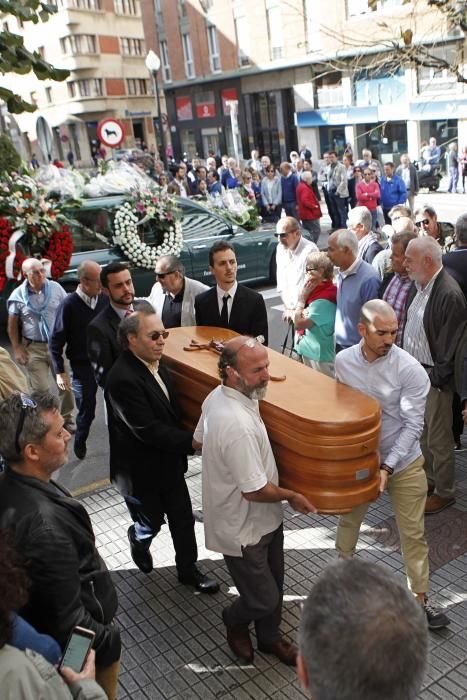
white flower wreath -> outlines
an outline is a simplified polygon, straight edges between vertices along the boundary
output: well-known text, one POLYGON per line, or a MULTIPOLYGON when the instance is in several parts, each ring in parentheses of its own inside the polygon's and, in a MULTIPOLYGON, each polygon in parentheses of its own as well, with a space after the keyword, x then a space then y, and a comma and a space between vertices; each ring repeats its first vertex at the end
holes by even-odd
MULTIPOLYGON (((174 221, 165 233, 162 243, 156 246, 146 244, 141 239, 136 226, 142 222, 134 212, 134 207, 130 202, 126 202, 118 208, 115 216, 114 225, 115 234, 114 239, 115 243, 119 245, 132 263, 141 268, 154 269, 157 260, 163 255, 172 254, 178 256, 182 250, 183 241, 181 221, 174 221)), ((148 215, 143 220, 148 221, 148 215)))

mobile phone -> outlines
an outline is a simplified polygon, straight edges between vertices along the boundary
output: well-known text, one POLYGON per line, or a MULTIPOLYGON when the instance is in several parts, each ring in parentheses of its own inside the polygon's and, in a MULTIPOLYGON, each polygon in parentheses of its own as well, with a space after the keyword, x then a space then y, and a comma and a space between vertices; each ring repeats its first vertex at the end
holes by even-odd
POLYGON ((84 666, 86 659, 91 648, 96 634, 91 630, 77 626, 73 630, 68 640, 59 668, 68 667, 77 673, 81 672, 84 666))

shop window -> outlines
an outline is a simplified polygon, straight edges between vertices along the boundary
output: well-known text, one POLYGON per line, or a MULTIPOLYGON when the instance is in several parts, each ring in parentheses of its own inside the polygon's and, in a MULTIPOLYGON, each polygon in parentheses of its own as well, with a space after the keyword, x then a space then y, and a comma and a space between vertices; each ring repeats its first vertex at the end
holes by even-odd
POLYGON ((404 72, 400 69, 394 73, 385 73, 382 71, 374 71, 367 70, 358 72, 355 76, 354 87, 354 95, 356 107, 394 104, 398 102, 403 102, 406 98, 406 85, 404 72))

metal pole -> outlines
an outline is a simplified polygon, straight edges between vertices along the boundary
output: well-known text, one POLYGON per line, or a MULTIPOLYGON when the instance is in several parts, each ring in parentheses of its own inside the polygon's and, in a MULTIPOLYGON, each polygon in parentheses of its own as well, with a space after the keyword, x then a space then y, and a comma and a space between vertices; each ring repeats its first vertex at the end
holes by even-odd
POLYGON ((164 133, 162 119, 160 101, 159 90, 158 85, 157 72, 153 71, 153 76, 155 85, 156 99, 158 115, 159 134, 160 140, 160 149, 159 156, 165 167, 166 160, 165 145, 164 133))

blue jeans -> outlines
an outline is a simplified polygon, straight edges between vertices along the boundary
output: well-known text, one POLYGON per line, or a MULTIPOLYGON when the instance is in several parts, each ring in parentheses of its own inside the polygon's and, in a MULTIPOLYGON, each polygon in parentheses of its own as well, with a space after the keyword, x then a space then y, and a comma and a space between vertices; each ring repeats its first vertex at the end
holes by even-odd
POLYGON ((93 421, 95 416, 97 385, 91 365, 83 364, 74 364, 71 368, 71 384, 78 412, 76 418, 76 427, 75 442, 86 442, 93 421))
POLYGON ((341 197, 337 194, 331 194, 330 196, 335 208, 337 216, 337 220, 339 223, 340 228, 347 229, 348 204, 348 198, 341 197))
POLYGON ((458 167, 450 167, 449 170, 449 179, 448 192, 456 192, 457 190, 458 181, 459 177, 459 171, 458 167))

